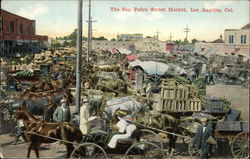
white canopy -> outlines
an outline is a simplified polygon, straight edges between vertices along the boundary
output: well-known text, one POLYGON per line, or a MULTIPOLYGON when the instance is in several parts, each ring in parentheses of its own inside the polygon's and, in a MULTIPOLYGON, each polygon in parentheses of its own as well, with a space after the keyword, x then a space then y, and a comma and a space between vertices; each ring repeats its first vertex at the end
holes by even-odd
POLYGON ((151 75, 155 75, 155 74, 159 75, 163 75, 164 73, 168 71, 169 67, 169 66, 163 63, 152 61, 145 61, 135 60, 135 61, 128 63, 133 67, 138 66, 142 67, 145 72, 151 75))
POLYGON ((131 51, 123 48, 119 48, 118 51, 122 54, 126 54, 127 55, 131 54, 131 51))

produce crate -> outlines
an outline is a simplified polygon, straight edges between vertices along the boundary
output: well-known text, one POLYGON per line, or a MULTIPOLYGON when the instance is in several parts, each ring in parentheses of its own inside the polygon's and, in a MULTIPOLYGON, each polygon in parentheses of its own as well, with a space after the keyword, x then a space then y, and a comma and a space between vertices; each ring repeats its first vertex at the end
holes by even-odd
POLYGON ((182 99, 168 99, 160 98, 159 103, 157 107, 157 111, 164 112, 162 111, 171 112, 197 112, 201 111, 201 100, 197 99, 188 99, 190 100, 182 99))
POLYGON ((187 88, 182 86, 174 86, 170 87, 162 87, 161 90, 161 97, 165 99, 188 99, 189 95, 189 92, 187 88))
POLYGON ((188 102, 189 111, 196 112, 197 111, 201 111, 201 100, 199 99, 189 99, 188 102))
POLYGON ((162 82, 162 87, 169 86, 177 86, 178 84, 175 79, 164 79, 162 82))
POLYGON ((160 100, 157 110, 160 111, 176 112, 184 112, 188 111, 188 107, 187 103, 188 104, 187 100, 182 100, 178 99, 180 100, 164 99, 160 99, 160 100))
POLYGON ((199 89, 194 85, 190 85, 184 84, 184 86, 188 89, 189 95, 189 97, 198 97, 199 95, 199 89))

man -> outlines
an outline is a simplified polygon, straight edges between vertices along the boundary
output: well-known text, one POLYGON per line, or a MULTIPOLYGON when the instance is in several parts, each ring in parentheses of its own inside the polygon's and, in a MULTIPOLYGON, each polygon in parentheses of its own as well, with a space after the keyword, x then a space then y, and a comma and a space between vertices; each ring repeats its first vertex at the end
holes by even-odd
POLYGON ((56 122, 69 122, 71 118, 70 110, 68 104, 67 106, 67 101, 64 97, 61 101, 61 106, 56 108, 55 112, 53 114, 53 120, 56 122))
POLYGON ((84 98, 82 106, 80 108, 80 130, 81 130, 83 134, 87 134, 88 132, 88 127, 87 123, 88 125, 89 115, 90 117, 89 112, 89 104, 87 98, 88 97, 84 98))
POLYGON ((120 134, 117 134, 113 136, 109 142, 108 147, 111 148, 116 148, 117 143, 119 139, 129 139, 132 135, 135 130, 136 130, 136 126, 133 124, 132 123, 132 119, 131 115, 128 115, 123 118, 119 117, 120 120, 119 121, 116 125, 118 129, 120 134))
POLYGON ((20 120, 17 120, 17 127, 16 125, 17 129, 17 133, 15 137, 15 141, 14 141, 13 145, 16 145, 18 141, 20 136, 22 136, 23 139, 26 143, 27 141, 27 139, 24 133, 25 129, 24 123, 22 119, 18 119, 20 120))
POLYGON ((194 138, 192 142, 194 146, 195 146, 199 149, 201 149, 200 158, 201 159, 207 159, 209 156, 212 148, 212 144, 208 143, 208 139, 211 135, 212 137, 212 128, 207 125, 207 118, 203 117, 199 120, 201 121, 201 126, 199 126, 197 130, 194 138))
POLYGON ((212 81, 213 84, 215 84, 214 79, 213 73, 211 72, 209 72, 208 75, 208 83, 209 85, 212 81))

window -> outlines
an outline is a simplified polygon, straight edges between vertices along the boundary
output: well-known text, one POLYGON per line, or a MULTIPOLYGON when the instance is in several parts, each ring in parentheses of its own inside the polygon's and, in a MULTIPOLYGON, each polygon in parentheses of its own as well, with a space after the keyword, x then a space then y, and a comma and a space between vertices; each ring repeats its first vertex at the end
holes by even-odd
POLYGON ((10 21, 10 32, 14 32, 14 21, 10 21))
POLYGON ((30 35, 30 27, 31 26, 27 25, 26 30, 26 34, 29 35, 30 35))
POLYGON ((241 35, 241 44, 246 44, 246 35, 241 35))
POLYGON ((33 25, 31 28, 31 34, 34 35, 35 35, 35 31, 33 25))
POLYGON ((100 43, 97 43, 97 45, 100 45, 100 43))
POLYGON ((122 45, 125 46, 125 44, 122 45))
POLYGON ((23 24, 20 24, 19 27, 19 32, 23 34, 23 24))
POLYGON ((4 30, 3 29, 3 20, 1 16, 0 18, 0 31, 4 30))
POLYGON ((108 45, 108 43, 105 44, 108 45))
POLYGON ((115 45, 117 44, 112 44, 115 45))
POLYGON ((234 43, 234 36, 233 35, 229 35, 229 43, 234 43))

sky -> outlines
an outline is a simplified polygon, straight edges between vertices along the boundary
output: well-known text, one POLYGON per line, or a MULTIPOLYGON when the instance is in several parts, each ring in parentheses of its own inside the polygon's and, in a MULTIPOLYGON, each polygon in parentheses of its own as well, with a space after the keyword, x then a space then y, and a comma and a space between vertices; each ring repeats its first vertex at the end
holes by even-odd
MULTIPOLYGON (((213 0, 201 1, 197 0, 187 1, 182 0, 174 1, 167 0, 155 1, 137 1, 129 0, 125 1, 119 0, 115 1, 99 0, 94 0, 92 3, 92 19, 97 22, 93 22, 93 36, 95 37, 104 36, 109 39, 116 37, 117 34, 126 33, 142 33, 144 37, 156 35, 156 32, 159 32, 159 39, 164 41, 169 40, 170 33, 172 36, 172 40, 183 40, 186 36, 184 29, 187 24, 190 29, 188 36, 189 42, 193 39, 212 41, 219 38, 220 34, 224 34, 224 29, 238 29, 250 22, 249 21, 249 1, 247 0, 236 1, 228 0, 221 1, 213 0), (169 12, 167 8, 185 8, 187 12, 169 12), (209 9, 220 9, 221 12, 202 12, 202 8, 209 9), (154 12, 150 10, 152 8, 165 8, 165 11, 160 11, 154 12), (134 8, 145 8, 149 11, 134 11, 134 8), (199 9, 199 12, 191 12, 190 8, 194 8, 199 9), (112 11, 110 7, 119 8, 121 11, 112 11), (132 11, 122 11, 122 8, 130 8, 132 11), (226 7, 228 11, 233 11, 231 12, 225 12, 226 7)), ((68 35, 77 27, 78 0, 28 0, 2 0, 1 8, 10 12, 36 21, 36 34, 41 35, 47 35, 52 38, 68 35)), ((85 37, 87 35, 88 3, 86 0, 83 3, 83 33, 85 37)))

